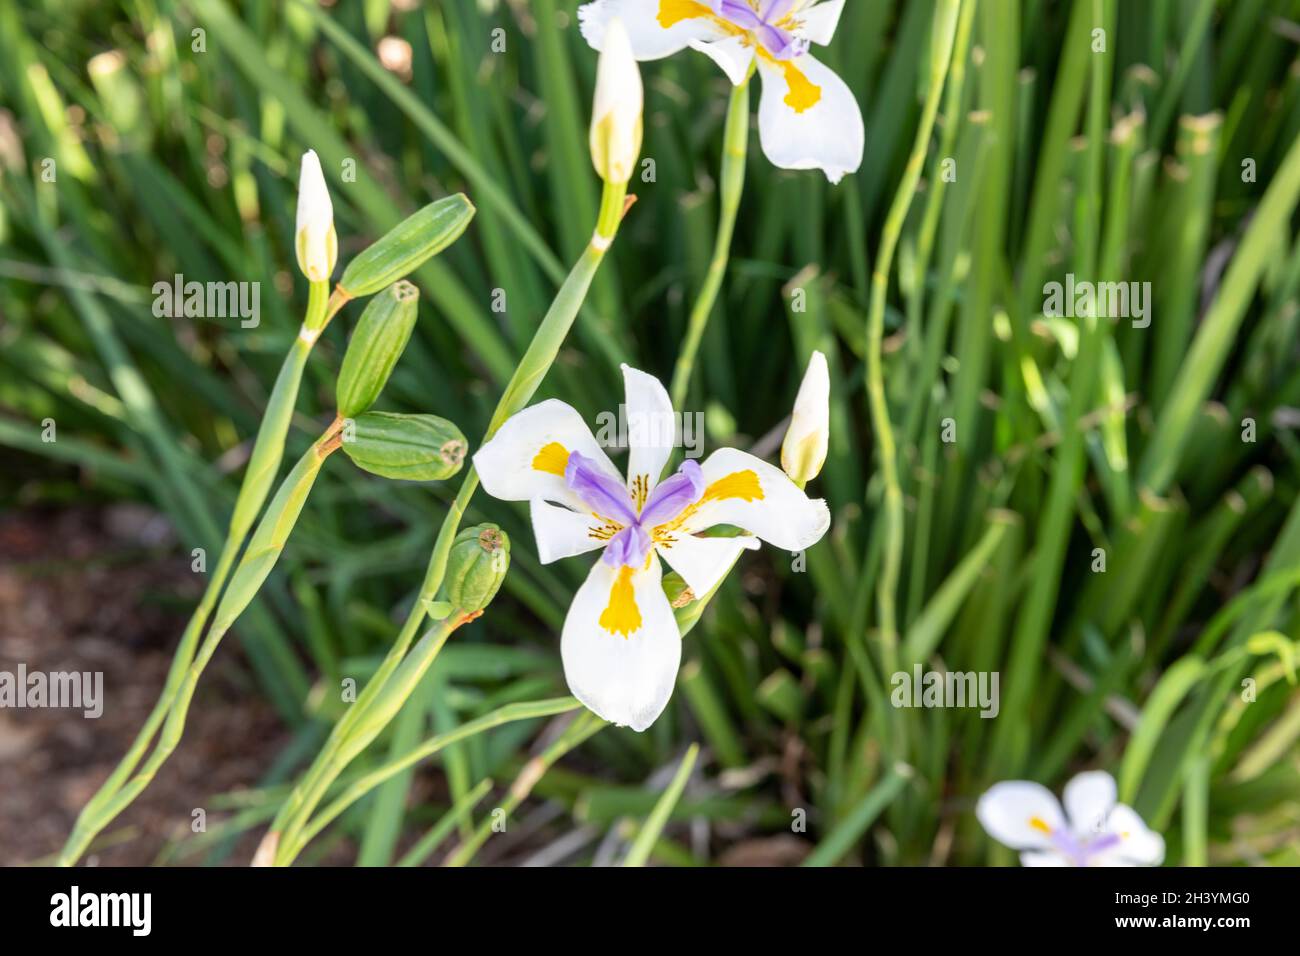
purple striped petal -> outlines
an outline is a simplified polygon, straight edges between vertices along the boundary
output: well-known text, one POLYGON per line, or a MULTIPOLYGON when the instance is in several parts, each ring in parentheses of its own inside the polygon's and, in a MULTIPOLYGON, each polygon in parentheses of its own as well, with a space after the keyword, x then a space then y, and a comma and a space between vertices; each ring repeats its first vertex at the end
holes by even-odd
POLYGON ((652 527, 670 520, 703 494, 705 485, 700 465, 696 461, 689 459, 684 462, 677 472, 661 483, 655 488, 642 510, 639 521, 643 525, 652 527))
POLYGON ((788 14, 795 5, 796 0, 767 0, 762 9, 762 19, 768 23, 776 23, 788 14))
POLYGON ((756 31, 756 35, 766 50, 777 60, 790 60, 802 55, 808 50, 809 42, 805 39, 797 38, 790 33, 786 31, 768 24, 762 24, 756 31))
POLYGON ((623 482, 607 475, 596 466, 593 460, 574 450, 569 457, 565 472, 565 482, 596 514, 626 524, 636 523, 636 515, 623 482))
POLYGON ((763 21, 751 6, 743 0, 722 0, 720 7, 720 13, 737 26, 747 30, 753 29, 760 25, 763 21))

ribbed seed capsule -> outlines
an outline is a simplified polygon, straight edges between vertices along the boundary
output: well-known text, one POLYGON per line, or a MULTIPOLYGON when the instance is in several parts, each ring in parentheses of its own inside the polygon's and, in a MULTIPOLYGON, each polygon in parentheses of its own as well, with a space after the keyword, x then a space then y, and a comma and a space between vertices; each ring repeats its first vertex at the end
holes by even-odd
POLYGON ((507 535, 494 524, 487 523, 460 530, 449 551, 445 588, 446 601, 456 610, 470 612, 479 611, 486 607, 496 594, 508 570, 510 553, 510 543, 507 535))
POLYGON ((353 418, 368 410, 378 397, 388 380, 410 337, 418 316, 418 289, 408 281, 399 280, 370 301, 360 318, 349 342, 337 380, 336 397, 338 414, 345 418, 353 418))
POLYGON ((350 297, 357 298, 373 294, 407 275, 458 238, 464 231, 475 214, 475 207, 464 194, 458 194, 433 202, 408 217, 353 259, 346 268, 338 284, 350 297))
POLYGON ((345 421, 341 448, 356 465, 366 471, 386 478, 417 481, 443 480, 454 475, 461 469, 468 446, 464 435, 454 423, 434 415, 367 412, 345 421))

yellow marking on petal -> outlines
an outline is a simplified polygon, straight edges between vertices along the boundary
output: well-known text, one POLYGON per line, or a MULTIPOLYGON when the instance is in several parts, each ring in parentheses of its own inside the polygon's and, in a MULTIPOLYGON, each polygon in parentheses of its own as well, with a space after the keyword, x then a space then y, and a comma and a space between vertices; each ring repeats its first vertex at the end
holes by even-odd
POLYGON ((666 30, 685 20, 702 17, 712 18, 712 11, 697 0, 660 0, 657 20, 660 26, 666 30))
POLYGON ((610 592, 609 603, 600 616, 598 624, 610 634, 622 634, 625 639, 641 627, 642 617, 636 603, 634 587, 632 583, 633 569, 626 565, 620 568, 610 592))
POLYGON ((710 501, 740 498, 746 501, 761 500, 765 497, 757 475, 753 470, 747 469, 729 474, 707 486, 697 505, 703 504, 710 501))
POLYGON ((782 65, 784 76, 788 89, 784 102, 797 113, 802 113, 816 105, 822 98, 822 89, 809 80, 793 61, 783 61, 782 65))
POLYGON ((1030 827, 1043 833, 1049 835, 1053 832, 1051 826, 1041 818, 1037 816, 1030 816, 1028 823, 1030 827))
POLYGON ((553 474, 562 478, 565 476, 569 455, 568 450, 558 442, 551 442, 540 449, 532 462, 532 469, 553 474))

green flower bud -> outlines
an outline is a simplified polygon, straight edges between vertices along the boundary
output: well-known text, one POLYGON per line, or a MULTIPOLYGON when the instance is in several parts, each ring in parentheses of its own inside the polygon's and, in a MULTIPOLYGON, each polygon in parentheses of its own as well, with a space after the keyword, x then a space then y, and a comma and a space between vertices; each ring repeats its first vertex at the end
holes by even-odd
POLYGON ((409 339, 417 318, 419 293, 415 286, 404 280, 399 280, 370 301, 357 324, 348 345, 337 381, 336 396, 338 414, 345 418, 353 418, 370 408, 380 394, 409 339))
POLYGON ((406 276, 459 237, 475 214, 475 207, 464 194, 457 194, 434 202, 408 217, 353 259, 348 265, 338 283, 348 296, 355 298, 370 295, 406 276))
POLYGON ((495 525, 488 523, 464 529, 456 536, 449 553, 445 584, 445 598, 453 607, 461 611, 473 612, 481 610, 489 604, 500 587, 509 566, 510 545, 508 536, 495 525))
POLYGON ((386 478, 417 481, 441 480, 453 476, 461 469, 468 445, 463 434, 452 422, 434 415, 367 412, 345 422, 341 447, 354 464, 366 471, 386 478))

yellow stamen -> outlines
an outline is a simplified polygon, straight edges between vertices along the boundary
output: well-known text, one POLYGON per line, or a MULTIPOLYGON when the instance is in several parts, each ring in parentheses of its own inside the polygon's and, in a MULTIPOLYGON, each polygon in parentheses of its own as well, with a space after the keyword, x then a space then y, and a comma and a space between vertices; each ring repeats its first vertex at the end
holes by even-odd
POLYGON ((797 67, 793 61, 783 61, 782 66, 788 89, 784 102, 797 113, 802 113, 816 105, 822 98, 821 88, 810 81, 806 75, 797 67))
POLYGON ((600 626, 611 634, 622 634, 625 639, 641 627, 642 617, 636 603, 634 588, 632 582, 633 569, 626 565, 621 567, 610 592, 609 603, 598 619, 600 626))
POLYGON ((684 20, 702 17, 712 17, 712 11, 697 0, 660 0, 657 21, 664 30, 669 29, 684 20))
POLYGON ((1049 835, 1053 832, 1051 826, 1041 818, 1037 816, 1031 816, 1028 822, 1030 827, 1043 833, 1049 835))
POLYGON ((644 506, 649 494, 648 479, 648 475, 641 474, 634 477, 633 481, 632 496, 638 514, 644 506))
POLYGON ((569 455, 568 450, 558 442, 551 442, 540 449, 532 462, 532 469, 553 474, 562 478, 565 476, 569 455))

